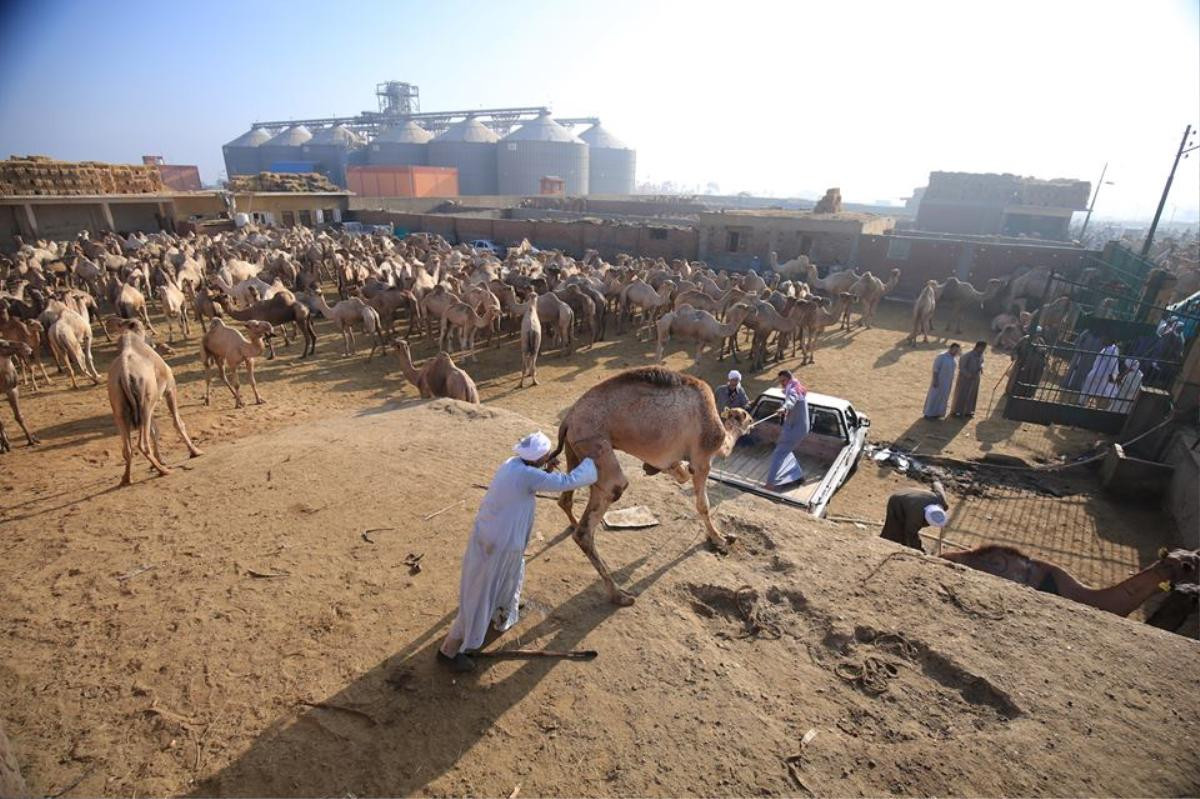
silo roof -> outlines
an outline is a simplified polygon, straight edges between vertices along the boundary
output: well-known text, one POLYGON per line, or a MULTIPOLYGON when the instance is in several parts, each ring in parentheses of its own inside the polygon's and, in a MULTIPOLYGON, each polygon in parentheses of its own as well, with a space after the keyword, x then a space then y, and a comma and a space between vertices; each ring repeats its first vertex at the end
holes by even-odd
POLYGON ((253 128, 224 145, 231 147, 255 147, 269 140, 273 136, 270 132, 263 128, 253 128))
POLYGON ((286 128, 268 141, 264 143, 273 146, 296 146, 301 145, 309 141, 312 137, 310 131, 304 125, 297 125, 286 128))
POLYGON ((494 143, 500 140, 498 136, 474 117, 470 117, 452 125, 433 139, 435 141, 442 142, 494 143))
POLYGON ((379 143, 412 143, 421 144, 426 143, 433 138, 433 134, 421 127, 414 120, 409 120, 403 124, 391 127, 379 134, 373 141, 379 143))
POLYGON ((344 125, 324 127, 311 137, 307 143, 312 144, 333 144, 351 146, 360 146, 363 142, 362 138, 344 125))
POLYGON ((543 113, 534 119, 525 123, 519 128, 504 137, 504 141, 541 141, 575 143, 582 143, 571 131, 554 121, 548 113, 543 113))
POLYGON ((591 148, 618 149, 626 150, 630 148, 606 129, 602 127, 600 123, 596 124, 579 135, 579 138, 588 144, 591 148))

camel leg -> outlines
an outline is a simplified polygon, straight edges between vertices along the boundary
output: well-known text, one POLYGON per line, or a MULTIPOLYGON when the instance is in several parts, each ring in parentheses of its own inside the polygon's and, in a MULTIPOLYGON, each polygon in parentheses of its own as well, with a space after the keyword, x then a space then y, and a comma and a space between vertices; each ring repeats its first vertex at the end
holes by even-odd
POLYGON ((179 413, 175 387, 171 387, 164 392, 164 396, 168 409, 172 416, 172 420, 175 428, 189 451, 189 455, 194 458, 203 454, 194 444, 189 437, 184 424, 179 413))
POLYGON ((628 481, 623 474, 611 445, 606 441, 601 443, 594 454, 600 478, 589 488, 589 499, 583 515, 573 534, 573 538, 588 558, 604 583, 611 602, 620 606, 628 606, 634 603, 635 597, 617 587, 609 569, 595 548, 595 531, 606 509, 614 502, 618 500, 628 485, 628 481))
POLYGON ((122 452, 125 464, 124 474, 118 486, 127 486, 131 484, 131 470, 133 455, 132 432, 124 418, 123 411, 116 420, 122 443, 122 452))
POLYGON ((150 424, 150 447, 155 459, 161 463, 163 460, 160 449, 160 434, 155 420, 151 417, 150 424))
MULTIPOLYGON (((556 504, 567 514, 570 527, 578 527, 579 523, 573 512, 573 506, 574 490, 562 492, 556 504)), ((574 470, 582 460, 568 442, 565 446, 566 464, 568 473, 574 470)))
POLYGON ((153 406, 143 410, 144 416, 139 429, 138 448, 162 477, 168 475, 173 471, 164 464, 156 457, 152 447, 153 406))
POLYGON ((226 365, 223 359, 216 359, 216 365, 218 374, 235 399, 235 407, 242 407, 240 397, 235 387, 231 384, 226 372, 226 365))
MULTIPOLYGON (((99 384, 99 375, 94 363, 92 352, 92 339, 90 329, 87 333, 87 337, 84 342, 84 354, 88 371, 84 373, 89 375, 95 384, 99 384)), ((84 371, 82 364, 80 372, 84 371)))
POLYGON ((702 463, 693 461, 690 465, 697 510, 704 522, 707 538, 717 552, 724 554, 728 552, 729 546, 736 541, 736 536, 723 536, 712 523, 710 516, 710 507, 707 492, 707 479, 710 469, 710 465, 707 459, 702 463))
MULTIPOLYGON (((238 364, 233 364, 230 369, 232 381, 232 390, 234 394, 235 402, 235 408, 241 408, 245 406, 244 402, 240 396, 240 382, 238 372, 238 364)), ((224 369, 222 373, 224 377, 224 369)))
POLYGON ((670 466, 666 469, 661 471, 670 475, 681 485, 686 484, 691 479, 691 475, 687 467, 686 468, 681 461, 670 466))
POLYGON ((205 372, 205 391, 203 403, 206 407, 210 405, 211 375, 210 362, 207 357, 203 359, 203 363, 205 372))
POLYGON ((71 383, 73 389, 77 389, 78 385, 75 376, 74 370, 72 366, 72 362, 74 358, 74 354, 68 351, 64 360, 65 364, 71 383))
POLYGON ((9 403, 16 421, 24 433, 30 446, 40 443, 39 439, 30 432, 21 413, 18 401, 19 397, 17 387, 13 386, 7 393, 9 403))
POLYGON ((143 306, 139 311, 142 319, 145 323, 147 328, 151 334, 157 335, 157 332, 151 324, 147 309, 143 306))
POLYGON ((257 388, 256 379, 254 368, 254 364, 252 359, 247 359, 245 362, 249 380, 255 399, 255 404, 264 404, 265 401, 262 399, 257 388))

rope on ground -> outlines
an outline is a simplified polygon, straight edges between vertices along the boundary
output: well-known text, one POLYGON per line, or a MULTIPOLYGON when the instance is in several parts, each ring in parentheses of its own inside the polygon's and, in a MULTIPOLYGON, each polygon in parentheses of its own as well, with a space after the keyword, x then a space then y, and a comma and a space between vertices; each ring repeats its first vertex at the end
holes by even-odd
POLYGON ((902 633, 882 633, 871 642, 874 646, 892 654, 910 661, 915 661, 919 654, 918 645, 906 638, 902 633))
POLYGON ((899 675, 899 670, 896 665, 874 655, 870 655, 865 657, 861 663, 839 663, 834 666, 833 673, 842 680, 856 686, 865 693, 876 696, 885 693, 889 690, 889 681, 899 675))
MULTIPOLYGON (((1064 464, 1054 464, 1043 466, 1021 466, 986 463, 972 464, 974 465, 991 469, 1003 469, 1039 472, 1049 472, 1081 466, 1101 460, 1108 455, 1106 450, 1082 460, 1064 464)), ((1121 447, 1127 447, 1133 444, 1165 426, 1174 422, 1175 418, 1169 418, 1129 440, 1121 443, 1121 447)))
POLYGON ((748 585, 743 585, 734 592, 735 604, 745 623, 745 630, 738 638, 757 637, 764 637, 775 640, 782 638, 782 631, 778 624, 771 620, 764 617, 759 607, 757 591, 748 585))

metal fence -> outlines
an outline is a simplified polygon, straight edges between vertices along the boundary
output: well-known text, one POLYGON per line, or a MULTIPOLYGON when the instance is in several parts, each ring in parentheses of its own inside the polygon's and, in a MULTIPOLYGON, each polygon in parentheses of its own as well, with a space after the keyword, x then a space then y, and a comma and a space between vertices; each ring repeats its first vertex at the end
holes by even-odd
POLYGON ((1109 349, 1094 349, 1095 345, 1084 347, 1030 343, 1016 353, 1006 393, 1011 397, 1125 414, 1129 412, 1141 386, 1168 389, 1182 366, 1179 359, 1153 357, 1147 354, 1139 354, 1136 345, 1127 348, 1134 354, 1122 355, 1119 346, 1109 349))

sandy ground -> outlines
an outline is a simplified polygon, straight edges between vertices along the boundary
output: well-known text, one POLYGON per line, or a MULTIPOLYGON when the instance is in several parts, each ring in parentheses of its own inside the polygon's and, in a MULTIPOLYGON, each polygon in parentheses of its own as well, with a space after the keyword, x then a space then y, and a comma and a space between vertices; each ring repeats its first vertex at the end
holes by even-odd
MULTIPOLYGON (((546 353, 539 388, 516 390, 517 353, 511 341, 469 367, 490 410, 472 416, 451 405, 417 406, 393 359, 339 358, 340 343, 323 324, 319 358, 300 364, 291 352, 259 369, 266 404, 235 411, 223 388, 206 409, 194 340, 173 359, 187 422, 205 455, 161 480, 136 463, 134 488, 114 491, 122 466, 103 387, 53 389, 24 399, 25 414, 45 443, 0 457, 0 633, 5 640, 0 682, 6 725, 35 792, 76 794, 396 794, 405 793, 562 794, 804 793, 1141 794, 1197 793, 1197 680, 1174 664, 1194 660, 1195 642, 915 557, 894 558, 863 582, 890 548, 870 524, 830 524, 715 485, 711 492, 726 527, 742 531, 742 543, 728 559, 704 552, 690 496, 663 479, 636 479, 625 502, 648 504, 665 523, 651 533, 602 535, 604 554, 643 598, 630 610, 610 609, 555 507, 542 508, 532 551, 526 620, 513 638, 537 647, 599 649, 594 663, 504 662, 457 683, 432 668, 432 653, 452 614, 463 541, 484 484, 514 438, 535 423, 552 431, 560 412, 587 387, 617 369, 649 362, 654 348, 627 335, 565 358, 546 353), (899 632, 918 645, 884 696, 871 697, 834 676, 833 667, 877 651, 868 629, 899 632), (747 637, 731 592, 749 583, 779 638, 747 637), (784 762, 810 727, 819 731, 790 775, 784 762), (408 554, 424 554, 420 575, 402 565, 408 554)), ((801 377, 814 389, 848 398, 873 418, 872 438, 964 459, 992 451, 1047 461, 1088 448, 1094 434, 1016 424, 985 411, 967 424, 919 420, 935 344, 900 348, 908 310, 885 305, 878 329, 833 335, 801 377)), ((1092 493, 1056 498, 1008 489, 954 503, 948 541, 1015 543, 1097 584, 1119 580, 1178 538, 1157 510, 1116 505, 1092 493)), ((887 493, 910 482, 866 464, 831 504, 831 513, 878 521, 887 493)), ((1007 363, 990 354, 981 405, 1007 363)), ((694 372, 716 383, 728 367, 708 357, 694 372)), ((178 464, 184 452, 163 422, 167 458, 178 464)), ((769 384, 773 368, 746 381, 751 394, 769 384)), ((691 359, 676 348, 668 365, 692 370, 691 359)), ((102 371, 111 348, 97 343, 102 371)))

